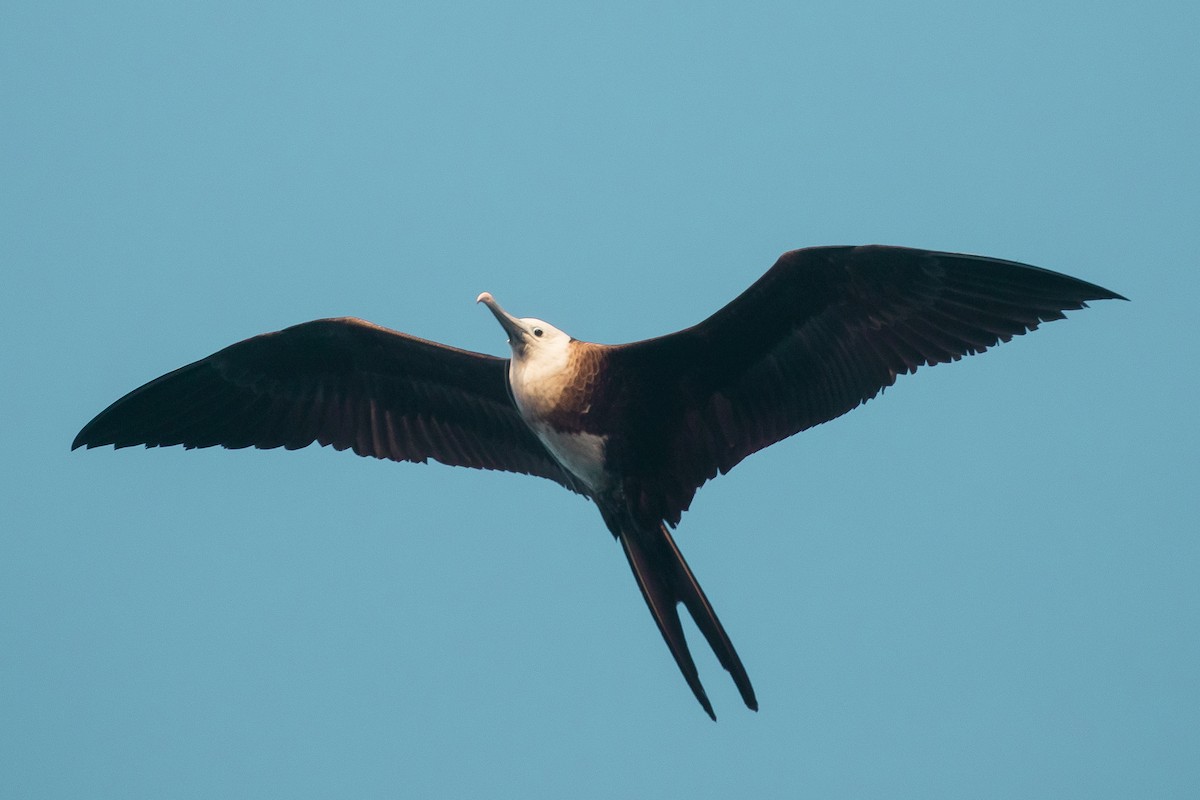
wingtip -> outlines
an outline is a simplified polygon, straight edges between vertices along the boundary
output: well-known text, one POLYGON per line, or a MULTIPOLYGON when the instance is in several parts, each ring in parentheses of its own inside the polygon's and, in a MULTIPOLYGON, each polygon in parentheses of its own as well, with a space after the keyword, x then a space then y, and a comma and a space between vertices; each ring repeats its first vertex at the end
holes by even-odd
POLYGON ((1117 300, 1129 302, 1129 298, 1097 284, 1093 284, 1087 283, 1087 287, 1092 290, 1093 295, 1085 298, 1084 305, 1089 301, 1108 300, 1117 300))
POLYGON ((1062 276, 1077 283, 1088 293, 1082 296, 1083 304, 1085 307, 1089 301, 1112 300, 1129 301, 1129 298, 1098 284, 1092 283, 1068 276, 1064 275, 1062 276))
POLYGON ((93 423, 97 420, 94 420, 83 427, 74 438, 71 444, 71 452, 84 447, 89 449, 113 442, 97 441, 98 437, 94 434, 93 423))

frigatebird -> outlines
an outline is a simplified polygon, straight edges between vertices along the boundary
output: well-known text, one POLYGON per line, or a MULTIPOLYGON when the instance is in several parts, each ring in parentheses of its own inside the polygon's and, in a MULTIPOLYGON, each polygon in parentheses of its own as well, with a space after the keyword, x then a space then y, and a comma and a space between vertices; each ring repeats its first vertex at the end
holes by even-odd
POLYGON ((350 318, 322 319, 247 339, 151 381, 113 403, 81 429, 71 448, 115 445, 298 449, 314 443, 377 458, 508 471, 546 477, 595 502, 609 530, 621 545, 647 605, 688 685, 709 717, 716 718, 684 638, 677 606, 683 603, 750 709, 758 709, 755 694, 740 658, 668 529, 676 527, 700 486, 762 448, 848 412, 893 384, 899 374, 975 354, 1101 299, 1126 299, 1108 289, 1045 269, 987 257, 876 245, 805 248, 786 253, 746 291, 700 324, 664 336, 615 346, 579 341, 540 319, 512 317, 486 292, 478 296, 508 333, 511 360, 458 349, 350 318))

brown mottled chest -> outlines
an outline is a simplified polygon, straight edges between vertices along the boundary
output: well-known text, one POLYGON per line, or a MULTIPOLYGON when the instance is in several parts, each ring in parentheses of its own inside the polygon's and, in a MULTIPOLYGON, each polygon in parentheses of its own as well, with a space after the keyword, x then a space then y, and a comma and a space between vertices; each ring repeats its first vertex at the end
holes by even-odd
POLYGON ((560 463, 595 491, 607 486, 608 478, 605 470, 607 434, 596 425, 603 416, 596 404, 601 401, 600 385, 602 362, 599 346, 572 340, 567 347, 511 363, 509 378, 514 400, 525 421, 560 463))

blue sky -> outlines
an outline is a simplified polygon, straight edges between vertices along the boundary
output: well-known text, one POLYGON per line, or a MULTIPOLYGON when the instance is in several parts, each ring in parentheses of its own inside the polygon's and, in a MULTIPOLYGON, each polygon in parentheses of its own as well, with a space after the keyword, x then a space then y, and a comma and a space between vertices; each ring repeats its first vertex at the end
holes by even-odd
POLYGON ((1200 786, 1200 521, 1195 320, 1200 244, 1200 13, 1194 3, 419 4, 13 3, 0 9, 0 212, 3 523, 0 527, 0 795, 29 798, 517 796, 522 797, 1184 797, 1200 786), (237 340, 315 317, 351 315, 454 345, 502 355, 505 336, 474 296, 487 289, 515 313, 545 318, 580 338, 616 343, 674 330, 707 316, 795 246, 872 242, 981 253, 1061 270, 1125 294, 977 358, 910 376, 867 407, 757 455, 702 490, 676 535, 750 671, 763 710, 749 713, 707 649, 693 648, 720 721, 711 724, 688 693, 594 507, 545 480, 441 467, 390 464, 314 448, 299 452, 67 451, 76 430, 124 391, 237 340))

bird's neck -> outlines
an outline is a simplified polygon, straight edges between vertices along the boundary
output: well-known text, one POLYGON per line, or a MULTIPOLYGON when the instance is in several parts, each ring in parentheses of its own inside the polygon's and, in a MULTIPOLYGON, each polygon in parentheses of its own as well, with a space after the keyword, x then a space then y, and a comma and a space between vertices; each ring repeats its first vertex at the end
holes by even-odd
POLYGON ((559 463, 593 492, 604 492, 609 485, 610 477, 606 471, 607 435, 601 430, 595 430, 593 415, 598 398, 596 390, 603 360, 602 346, 573 340, 559 350, 539 353, 537 358, 514 358, 510 368, 510 382, 514 400, 524 420, 559 463))
POLYGON ((509 377, 514 399, 522 415, 527 422, 534 423, 555 415, 569 398, 578 370, 578 358, 582 343, 571 341, 558 348, 544 348, 515 355, 510 365, 509 377))

